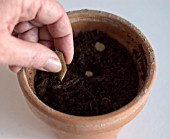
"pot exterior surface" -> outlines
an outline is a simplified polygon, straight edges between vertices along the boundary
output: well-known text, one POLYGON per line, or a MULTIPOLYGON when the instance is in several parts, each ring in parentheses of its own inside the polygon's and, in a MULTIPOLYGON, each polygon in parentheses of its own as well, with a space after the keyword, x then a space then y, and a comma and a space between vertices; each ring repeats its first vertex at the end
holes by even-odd
POLYGON ((94 135, 82 135, 84 136, 81 135, 71 134, 64 132, 57 132, 57 135, 59 139, 116 139, 118 134, 120 131, 120 129, 116 129, 118 130, 114 130, 112 131, 103 133, 94 135))
POLYGON ((138 94, 130 103, 118 110, 107 114, 97 116, 87 117, 75 116, 62 113, 51 108, 43 103, 38 99, 34 90, 34 78, 36 71, 32 69, 27 68, 21 70, 18 74, 18 78, 20 85, 25 97, 28 104, 30 108, 37 117, 46 123, 50 126, 56 131, 58 138, 63 139, 115 139, 121 127, 128 123, 130 121, 141 111, 145 104, 148 98, 155 76, 155 59, 153 51, 149 43, 145 37, 137 28, 127 21, 115 15, 104 12, 88 10, 81 10, 79 11, 69 12, 68 15, 73 28, 73 32, 75 36, 80 32, 93 30, 97 29, 107 33, 112 37, 116 39, 126 47, 129 52, 133 55, 134 50, 139 56, 142 50, 143 55, 140 58, 135 56, 133 57, 135 62, 137 63, 137 68, 140 80, 138 94), (130 41, 134 39, 136 41, 130 41), (131 42, 129 46, 129 41, 131 42))

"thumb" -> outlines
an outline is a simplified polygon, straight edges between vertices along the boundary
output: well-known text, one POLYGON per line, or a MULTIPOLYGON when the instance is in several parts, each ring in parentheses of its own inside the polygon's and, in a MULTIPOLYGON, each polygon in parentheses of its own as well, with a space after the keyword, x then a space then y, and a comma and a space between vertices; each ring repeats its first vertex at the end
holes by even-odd
POLYGON ((32 68, 49 71, 52 72, 59 72, 61 69, 61 65, 60 61, 58 57, 53 51, 46 47, 38 43, 34 43, 25 41, 20 39, 15 38, 15 37, 10 36, 8 37, 4 37, 3 41, 1 41, 0 52, 0 63, 5 64, 11 65, 15 65, 19 66, 32 68))

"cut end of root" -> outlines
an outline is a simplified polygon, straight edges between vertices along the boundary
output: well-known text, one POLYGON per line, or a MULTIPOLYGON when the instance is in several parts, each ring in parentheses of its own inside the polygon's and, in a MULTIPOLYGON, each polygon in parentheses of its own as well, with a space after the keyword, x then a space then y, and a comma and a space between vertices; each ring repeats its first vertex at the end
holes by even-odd
POLYGON ((86 71, 85 74, 85 76, 91 78, 89 77, 93 77, 93 72, 91 71, 86 71))
POLYGON ((105 45, 103 43, 97 42, 96 41, 95 48, 98 52, 103 52, 105 49, 105 45))

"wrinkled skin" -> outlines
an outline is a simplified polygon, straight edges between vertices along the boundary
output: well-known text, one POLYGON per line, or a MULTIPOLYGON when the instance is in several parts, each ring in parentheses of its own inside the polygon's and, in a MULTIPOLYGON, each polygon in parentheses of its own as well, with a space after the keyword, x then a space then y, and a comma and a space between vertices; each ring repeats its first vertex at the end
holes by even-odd
POLYGON ((13 72, 17 72, 23 67, 30 67, 42 70, 54 72, 58 72, 61 68, 60 60, 57 56, 51 49, 55 49, 59 50, 63 52, 68 65, 72 61, 73 55, 73 40, 72 29, 68 18, 62 6, 55 0, 0 0, 0 64, 8 64, 13 72))

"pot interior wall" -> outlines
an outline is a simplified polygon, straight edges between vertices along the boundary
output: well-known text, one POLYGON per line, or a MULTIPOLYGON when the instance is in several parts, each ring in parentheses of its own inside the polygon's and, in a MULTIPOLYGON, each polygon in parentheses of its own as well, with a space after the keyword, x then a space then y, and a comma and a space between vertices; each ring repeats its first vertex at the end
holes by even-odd
MULTIPOLYGON (((133 58, 134 62, 135 62, 138 73, 139 79, 139 90, 142 88, 146 80, 148 68, 148 64, 149 58, 148 50, 145 49, 147 48, 146 46, 144 38, 143 39, 140 35, 142 34, 139 34, 126 24, 117 19, 109 19, 109 18, 96 15, 97 16, 91 15, 83 15, 78 18, 75 18, 75 16, 70 20, 72 24, 74 37, 75 36, 76 36, 81 32, 96 30, 102 31, 106 33, 111 37, 115 39, 121 43, 126 48, 133 58)), ((131 25, 130 23, 127 24, 131 25)))
MULTIPOLYGON (((142 88, 145 83, 147 75, 148 68, 149 54, 149 53, 146 46, 144 38, 142 38, 139 31, 135 28, 138 32, 138 33, 132 29, 131 24, 126 22, 122 19, 117 17, 111 19, 108 14, 108 17, 104 17, 99 15, 83 14, 78 16, 75 14, 71 15, 70 16, 70 20, 72 25, 73 31, 74 36, 76 36, 81 32, 96 30, 98 30, 102 31, 106 33, 110 36, 118 41, 125 46, 125 47, 129 52, 133 58, 135 62, 137 69, 139 77, 139 90, 142 88)), ((36 71, 37 70, 28 69, 27 67, 26 71, 26 75, 28 79, 28 82, 31 88, 34 90, 34 78, 36 71)))

